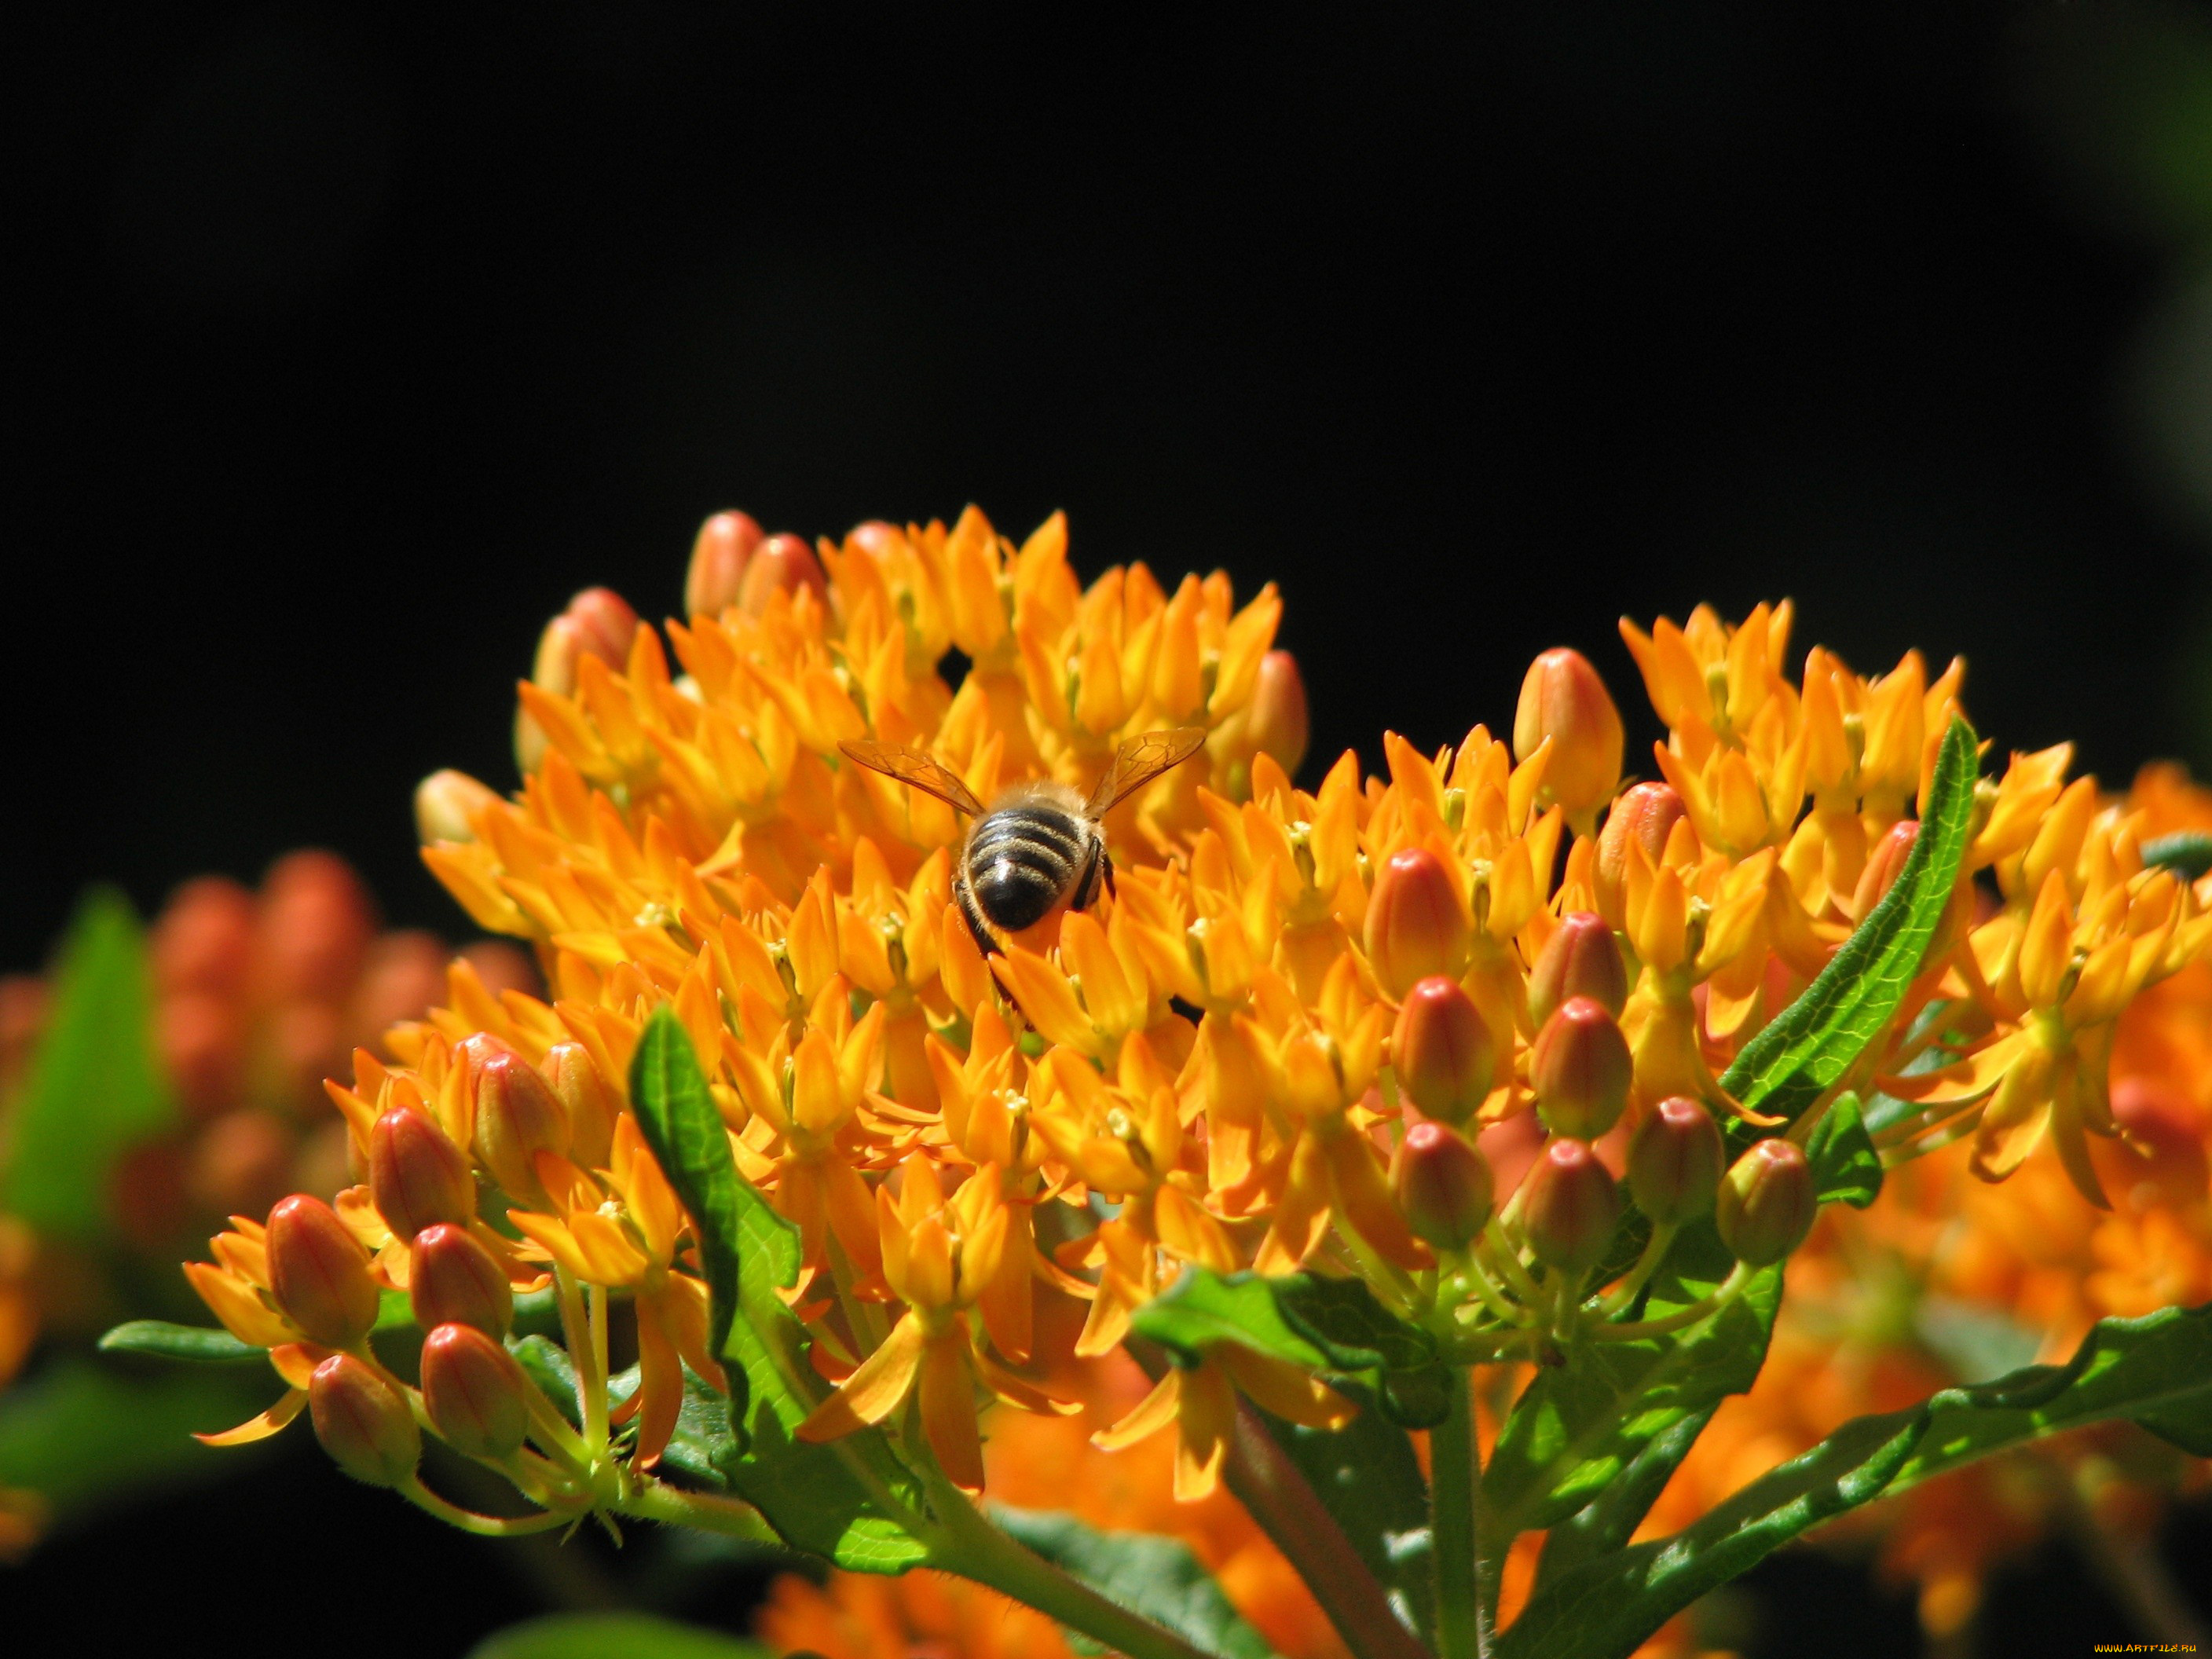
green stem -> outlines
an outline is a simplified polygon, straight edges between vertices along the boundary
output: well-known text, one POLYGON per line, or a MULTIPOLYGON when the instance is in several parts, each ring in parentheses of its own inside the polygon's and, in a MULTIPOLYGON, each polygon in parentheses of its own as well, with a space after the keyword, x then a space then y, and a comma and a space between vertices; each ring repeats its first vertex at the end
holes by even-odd
POLYGON ((1660 1265, 1680 1228, 1675 1224, 1656 1225, 1644 1251, 1626 1277, 1605 1297, 1595 1312, 1600 1318, 1609 1318, 1629 1306, 1660 1265))
POLYGON ((740 1501, 675 1487, 656 1480, 648 1482, 620 1505, 620 1512, 632 1517, 688 1527, 741 1539, 780 1546, 782 1540, 756 1508, 740 1501))
POLYGON ((988 1523, 963 1494, 933 1473, 928 1484, 939 1521, 938 1547, 932 1550, 931 1565, 991 1588, 1133 1659, 1208 1659, 1203 1651, 1174 1633, 1127 1610, 1043 1559, 988 1523))
POLYGON ((1461 1366, 1450 1370, 1450 1403, 1445 1418, 1431 1431, 1432 1533, 1437 1606, 1437 1631, 1439 1659, 1489 1659, 1490 1634, 1479 1565, 1481 1474, 1470 1372, 1461 1366))
POLYGON ((429 1490, 418 1478, 411 1475, 398 1487, 402 1495, 420 1508, 457 1528, 483 1536, 514 1536, 544 1531, 574 1523, 579 1517, 572 1513, 550 1512, 514 1518, 502 1518, 483 1515, 453 1504, 429 1490))
POLYGON ((1666 1317, 1629 1323, 1595 1322, 1586 1327, 1583 1334, 1592 1341, 1634 1340, 1668 1334, 1701 1322, 1720 1311, 1740 1296, 1751 1279, 1752 1270, 1740 1262, 1711 1295, 1666 1317))

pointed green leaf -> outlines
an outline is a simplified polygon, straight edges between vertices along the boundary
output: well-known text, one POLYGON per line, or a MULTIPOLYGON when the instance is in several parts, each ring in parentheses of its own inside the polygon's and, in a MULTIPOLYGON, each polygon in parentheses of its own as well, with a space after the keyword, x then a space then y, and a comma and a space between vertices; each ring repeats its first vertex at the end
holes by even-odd
POLYGON ((111 889, 94 889, 80 905, 61 951, 51 1013, 0 1159, 0 1211, 12 1212, 49 1237, 77 1240, 94 1238, 109 1228, 108 1180, 118 1155, 168 1126, 176 1114, 173 1095, 156 1062, 152 1042, 152 990, 143 932, 127 900, 111 889))
POLYGON ((1247 1271, 1224 1276, 1195 1268, 1184 1273, 1167 1291, 1134 1312, 1131 1321, 1133 1333, 1159 1343, 1186 1364, 1195 1364, 1208 1348, 1221 1341, 1234 1342, 1310 1372, 1334 1369, 1328 1352, 1285 1319, 1272 1280, 1247 1271))
POLYGON ((1821 1115, 1808 1138, 1804 1148, 1815 1180, 1818 1203, 1842 1202, 1859 1210, 1868 1208, 1880 1194, 1883 1173, 1880 1155, 1864 1124, 1856 1096, 1848 1092, 1838 1097, 1821 1115))
POLYGON ((1942 741, 1918 835, 1895 884, 1802 995, 1748 1042, 1720 1081, 1735 1099, 1761 1112, 1793 1120, 1845 1075, 1869 1044, 1887 1028, 1916 975, 1954 891, 1968 838, 1978 763, 1974 735, 1963 719, 1954 718, 1942 741))
POLYGON ((225 1431, 265 1408, 283 1392, 283 1384, 266 1369, 211 1365, 148 1370, 70 1354, 0 1395, 0 1486, 35 1492, 52 1505, 58 1520, 84 1513, 114 1498, 219 1477, 253 1454, 246 1448, 210 1448, 191 1438, 192 1433, 225 1431))
POLYGON ((1646 1443, 1593 1502, 1548 1530, 1539 1560, 1536 1589, 1540 1591, 1571 1569, 1625 1547, 1717 1408, 1711 1407, 1680 1418, 1646 1443))
POLYGON ((470 1650, 467 1659, 771 1659, 771 1650, 756 1642, 647 1614, 635 1612, 552 1614, 528 1620, 489 1636, 470 1650))
POLYGON ((1297 1274, 1273 1281, 1274 1297, 1285 1322, 1328 1354, 1333 1368, 1348 1372, 1377 1369, 1387 1371, 1413 1370, 1433 1364, 1437 1355, 1434 1338, 1426 1331, 1388 1312, 1362 1280, 1297 1274))
POLYGON ((866 1430, 819 1446, 796 1442, 794 1431, 828 1390, 805 1357, 805 1331, 777 1292, 796 1285, 802 1258, 797 1232, 736 1170, 724 1129, 688 1035, 665 1006, 648 1020, 631 1071, 632 1100, 647 1140, 691 1218, 715 1303, 719 1346, 732 1389, 732 1438, 720 1466, 730 1488, 755 1504, 789 1543, 856 1571, 896 1572, 927 1561, 928 1552, 913 1528, 927 1510, 921 1487, 878 1431, 866 1430))
POLYGON ((1203 1652, 1224 1659, 1273 1659, 1273 1651, 1260 1633, 1245 1621, 1183 1541, 1157 1534, 1098 1530, 1071 1514, 1020 1510, 994 1504, 988 1510, 991 1520, 1021 1544, 1109 1599, 1172 1632, 1203 1652))
POLYGON ((223 1328, 186 1326, 158 1320, 134 1320, 117 1326, 100 1337, 98 1346, 102 1352, 128 1352, 200 1363, 233 1364, 265 1359, 265 1352, 242 1341, 223 1328))

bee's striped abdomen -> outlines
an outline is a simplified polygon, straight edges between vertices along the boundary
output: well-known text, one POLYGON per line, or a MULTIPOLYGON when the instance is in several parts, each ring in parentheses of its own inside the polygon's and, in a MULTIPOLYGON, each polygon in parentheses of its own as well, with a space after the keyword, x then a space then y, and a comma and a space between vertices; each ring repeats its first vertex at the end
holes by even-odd
POLYGON ((964 854, 965 872, 977 906, 990 922, 1005 932, 1017 933, 1042 921, 1088 872, 1094 854, 1083 826, 1066 811, 1026 803, 992 811, 975 824, 964 854))

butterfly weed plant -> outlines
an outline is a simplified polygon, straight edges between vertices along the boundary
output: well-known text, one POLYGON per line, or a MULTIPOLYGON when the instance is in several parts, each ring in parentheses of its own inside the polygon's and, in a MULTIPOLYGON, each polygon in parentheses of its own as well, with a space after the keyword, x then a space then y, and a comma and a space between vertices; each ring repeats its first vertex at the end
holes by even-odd
POLYGON ((535 948, 547 994, 495 993, 458 962, 444 1003, 333 1083, 357 1184, 237 1218, 186 1271, 221 1327, 124 1326, 110 1346, 195 1361, 267 1358, 271 1402, 216 1443, 273 1436, 302 1414, 343 1471, 480 1534, 658 1524, 733 1535, 861 1575, 932 1569, 1003 1592, 1091 1644, 1144 1659, 1265 1656, 1277 1640, 1176 1540, 1000 1501, 986 1444, 1078 1407, 1104 1368, 1140 1369, 1150 1389, 1094 1437, 1102 1453, 1171 1440, 1158 1476, 1184 1505, 1233 1495, 1358 1659, 1597 1659, 1631 1653, 1690 1602, 1812 1527, 1980 1457, 2094 1421, 2128 1419, 2193 1455, 2212 1454, 2212 1316, 2179 1306, 2096 1324, 2073 1358, 1857 1419, 1669 1532, 1652 1507, 1723 1401, 1759 1376, 1791 1258, 1826 1206, 1867 1206, 1896 1165, 1961 1141, 1984 1182, 2054 1159, 2087 1207, 2106 1204, 2091 1143, 2120 1137, 2106 1082, 2117 1023, 2132 1000, 2212 945, 2200 860, 2068 772, 2067 748, 1993 758, 1965 719, 1960 663, 1931 679, 1917 653, 1871 678, 1817 647, 1787 675, 1790 605, 1621 629, 1668 735, 1632 784, 1615 703, 1583 656, 1554 649, 1530 665, 1510 727, 1427 754, 1387 733, 1380 777, 1347 753, 1301 789, 1308 713, 1272 586, 1239 604, 1222 573, 1167 586, 1140 563, 1079 585, 1058 516, 1016 546, 972 508, 951 526, 868 525, 817 546, 720 514, 700 532, 679 619, 655 629, 605 589, 582 593, 547 629, 517 712, 518 791, 440 772, 416 795, 425 860, 477 924, 535 948), (967 832, 946 794, 981 803, 1042 780, 1085 800, 1128 744, 1187 731, 1196 751, 1104 812, 1115 878, 1016 932, 977 928, 956 899, 967 832), (425 1475, 427 1440, 503 1477, 511 1503, 465 1508, 425 1475), (958 786, 918 791, 854 754, 917 756, 958 786))

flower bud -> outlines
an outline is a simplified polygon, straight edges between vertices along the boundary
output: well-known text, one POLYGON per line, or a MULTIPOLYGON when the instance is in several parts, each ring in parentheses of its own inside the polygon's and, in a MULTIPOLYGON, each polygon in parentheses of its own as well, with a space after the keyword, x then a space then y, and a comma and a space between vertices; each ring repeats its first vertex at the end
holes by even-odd
POLYGON ((1365 915, 1364 940, 1369 958, 1389 996, 1402 997, 1416 981, 1434 974, 1455 978, 1467 965, 1472 928, 1467 909, 1450 872, 1435 854, 1424 848, 1407 848, 1392 854, 1375 879, 1365 915))
POLYGON ((757 547, 744 568, 738 601, 747 614, 757 617, 766 613, 773 593, 780 590, 794 593, 802 587, 811 589, 818 599, 826 597, 826 583, 816 556, 802 538, 785 532, 769 537, 757 547))
POLYGON ((1490 1031, 1471 998, 1455 981, 1437 974, 1419 981, 1406 994, 1392 1042, 1392 1060, 1401 1087, 1426 1116, 1455 1125, 1465 1123, 1486 1098, 1494 1080, 1495 1051, 1490 1031))
POLYGON ((450 768, 430 774, 418 784, 413 800, 418 838, 425 846, 442 842, 468 842, 477 839, 472 820, 499 798, 492 789, 468 775, 450 768))
POLYGON ((427 1414, 439 1436, 465 1455, 498 1462, 510 1456, 521 1447, 529 1430, 528 1390, 532 1386, 513 1356, 495 1339, 468 1323, 446 1323, 433 1328, 423 1342, 421 1357, 421 1385, 427 1414))
POLYGON ((272 865, 264 881, 258 921, 259 963, 263 988, 277 1002, 307 1000, 331 1006, 340 1003, 355 984, 376 928, 373 900, 352 867, 334 854, 310 849, 287 854, 272 865))
POLYGON ((579 649, 617 670, 624 666, 641 623, 636 612, 621 596, 604 586, 585 589, 574 595, 562 615, 577 629, 579 649))
POLYGON ((1493 1173, 1480 1152, 1460 1134, 1440 1122, 1416 1121, 1408 1127, 1393 1160, 1390 1176, 1394 1200, 1413 1234, 1441 1251, 1464 1248, 1480 1233, 1492 1211, 1494 1190, 1493 1173))
POLYGON ((1249 704, 1249 740, 1255 750, 1268 754, 1281 765, 1286 775, 1294 775, 1306 752, 1310 737, 1310 715, 1306 691, 1295 659, 1288 650, 1273 649, 1263 655, 1249 704))
POLYGON ((1532 1019, 1540 1029, 1561 1004, 1575 996, 1595 1000, 1617 1018, 1626 1005, 1628 989, 1625 964, 1616 939, 1601 916, 1591 912, 1574 912, 1564 917, 1540 953, 1529 977, 1528 990, 1532 1019))
POLYGON ((571 1158, 587 1169, 599 1169, 607 1165, 619 1104, 585 1045, 563 1042, 549 1048, 542 1070, 567 1118, 571 1140, 571 1158))
POLYGON ((1603 1134, 1618 1121, 1625 1107, 1633 1073, 1633 1058, 1617 1021, 1603 1005, 1587 996, 1576 996, 1559 1005, 1540 1031, 1531 1051, 1528 1078, 1544 1122, 1554 1133, 1587 1141, 1603 1134))
POLYGON ((1553 744, 1542 780, 1542 790, 1572 816, 1589 815, 1610 798, 1620 777, 1624 751, 1624 731, 1619 713, 1596 671, 1578 652, 1563 647, 1542 653, 1532 662, 1522 687, 1514 724, 1513 744, 1516 758, 1525 761, 1547 737, 1553 744))
MULTIPOLYGON (((624 665, 639 624, 635 612, 613 591, 601 587, 584 590, 573 597, 568 608, 549 622, 539 640, 530 678, 537 686, 563 697, 573 695, 577 686, 579 661, 589 654, 617 669, 624 665)), ((544 732, 526 710, 518 708, 514 732, 515 752, 520 767, 526 772, 534 771, 544 758, 549 742, 544 732)))
POLYGON ((376 1323, 380 1295, 370 1274, 368 1252, 330 1206, 307 1194, 295 1194, 281 1200, 269 1213, 266 1237, 270 1292, 280 1308, 310 1340, 329 1348, 350 1348, 363 1340, 376 1323))
POLYGON ((205 993, 227 1001, 246 996, 253 965, 255 904, 252 895, 239 884, 222 877, 202 877, 185 882, 170 896, 151 932, 149 945, 156 988, 164 999, 185 992, 205 993))
POLYGON ((442 1224, 466 1224, 475 1214, 476 1186, 467 1159, 437 1125, 418 1111, 402 1108, 386 1112, 374 1123, 369 1139, 368 1176, 373 1203, 388 1226, 399 1238, 411 1240, 425 1229, 442 1224))
POLYGON ((345 1353, 326 1358, 312 1374, 309 1385, 309 1411, 317 1438, 345 1474, 368 1485, 398 1486, 411 1477, 421 1455, 420 1435, 408 1404, 397 1390, 362 1361, 345 1353))
POLYGON ((1862 921, 1895 884, 1917 839, 1917 820, 1902 818, 1886 831, 1869 851, 1853 897, 1853 915, 1862 921))
POLYGON ((1707 1109, 1696 1100, 1677 1096, 1662 1100, 1638 1127, 1629 1144, 1626 1174, 1631 1193, 1638 1208, 1656 1224, 1680 1225, 1703 1213, 1712 1205, 1723 1158, 1723 1148, 1717 1127, 1707 1109))
POLYGON ((1769 1138, 1759 1140, 1738 1159, 1720 1184, 1716 1198, 1715 1219, 1722 1241, 1739 1261, 1754 1267, 1781 1261, 1805 1239, 1818 1208, 1811 1168, 1802 1149, 1784 1139, 1769 1138))
POLYGON ((758 524, 742 511, 727 510, 707 518, 697 534, 685 580, 684 604, 687 617, 715 616, 738 602, 743 573, 751 556, 764 537, 758 524))
POLYGON ((410 1248, 410 1296, 418 1326, 425 1329, 453 1322, 471 1326, 497 1338, 504 1335, 513 1320, 513 1295, 507 1274, 487 1249, 462 1226, 441 1223, 416 1234, 410 1248))
POLYGON ((474 1148, 478 1160, 509 1196, 531 1202, 543 1201, 543 1193, 533 1164, 535 1155, 542 1150, 566 1156, 571 1146, 566 1115, 544 1081, 522 1057, 488 1034, 479 1032, 460 1043, 455 1058, 471 1070, 474 1090, 474 1148))
POLYGON ((1660 863, 1674 824, 1687 817, 1686 805, 1671 786, 1659 781, 1638 784, 1613 800, 1600 835, 1592 872, 1600 912, 1614 929, 1626 927, 1626 878, 1628 842, 1638 842, 1654 866, 1660 863))
POLYGON ((1540 1261, 1565 1273, 1585 1273, 1604 1259, 1620 1221, 1621 1203, 1613 1179, 1592 1150, 1580 1139, 1554 1139, 1546 1144, 1524 1180, 1522 1222, 1530 1246, 1540 1261))

